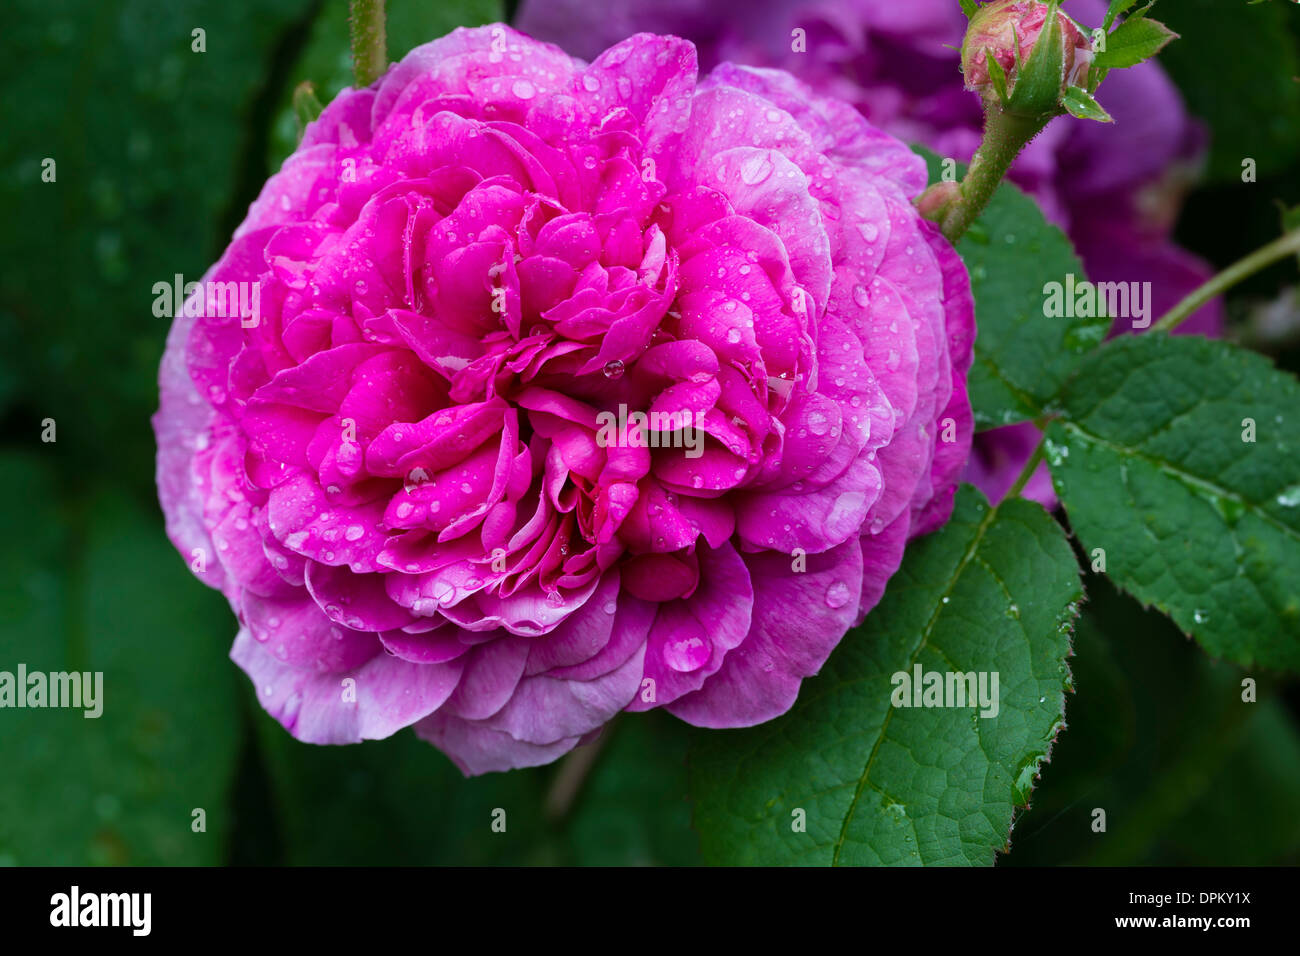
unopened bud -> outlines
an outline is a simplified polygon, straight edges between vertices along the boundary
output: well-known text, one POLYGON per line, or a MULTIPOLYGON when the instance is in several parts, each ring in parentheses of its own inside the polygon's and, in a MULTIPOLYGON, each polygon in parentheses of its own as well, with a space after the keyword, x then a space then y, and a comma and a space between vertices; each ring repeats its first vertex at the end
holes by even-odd
POLYGON ((966 88, 978 93, 988 103, 1021 115, 1039 115, 1059 112, 1067 89, 1073 87, 1086 88, 1093 57, 1091 37, 1053 3, 1040 0, 1001 0, 980 8, 972 18, 961 51, 966 88))

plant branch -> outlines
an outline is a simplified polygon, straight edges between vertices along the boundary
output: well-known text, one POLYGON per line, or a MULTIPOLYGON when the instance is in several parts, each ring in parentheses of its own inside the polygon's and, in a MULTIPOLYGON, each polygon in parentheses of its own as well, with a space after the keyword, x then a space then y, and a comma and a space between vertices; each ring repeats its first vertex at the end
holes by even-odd
POLYGON ((1171 332, 1201 307, 1247 278, 1290 255, 1300 253, 1300 229, 1296 229, 1277 240, 1257 250, 1213 277, 1191 293, 1175 306, 1152 327, 1151 332, 1171 332))
POLYGON ((387 70, 386 50, 385 0, 350 0, 350 35, 355 77, 357 88, 368 87, 387 70))
POLYGON ((961 184, 959 197, 945 209, 939 222, 943 233, 954 244, 978 217, 988 203, 1019 153, 1044 127, 1046 118, 1030 118, 1011 114, 994 105, 986 107, 986 123, 983 139, 961 184))
POLYGON ((544 808, 545 816, 554 823, 565 818, 614 728, 607 725, 591 743, 579 746, 563 758, 545 799, 544 808))
POLYGON ((1003 501, 1020 496, 1022 492, 1045 457, 1046 443, 1045 436, 1038 444, 1015 482, 1003 497, 1003 501))

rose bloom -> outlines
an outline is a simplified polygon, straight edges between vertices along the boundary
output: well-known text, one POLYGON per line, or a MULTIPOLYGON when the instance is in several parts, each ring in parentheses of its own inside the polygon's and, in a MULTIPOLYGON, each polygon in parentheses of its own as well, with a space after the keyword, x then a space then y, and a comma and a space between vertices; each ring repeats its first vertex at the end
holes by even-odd
MULTIPOLYGON (((875 125, 908 142, 922 143, 941 155, 968 162, 979 145, 984 122, 980 98, 965 89, 959 54, 969 23, 956 0, 751 0, 743 9, 709 0, 625 0, 613 5, 590 0, 523 0, 517 22, 536 38, 561 43, 576 56, 592 55, 613 39, 641 30, 673 32, 696 43, 704 67, 725 60, 788 70, 819 93, 849 101, 875 125), (803 52, 798 51, 795 30, 802 30, 803 52)), ((1173 243, 1170 236, 1187 189, 1195 178, 1204 146, 1203 128, 1187 114, 1180 94, 1155 59, 1133 68, 1111 71, 1096 96, 1116 120, 1112 125, 1059 117, 1023 151, 1012 168, 1011 179, 1034 196, 1050 219, 1069 233, 1090 279, 1099 282, 1151 282, 1153 321, 1214 274, 1208 265, 1173 243)), ((1032 423, 985 431, 976 437, 966 478, 996 501, 1007 491, 1041 437, 1032 423)), ((1224 318, 1221 301, 1213 301, 1177 329, 1178 334, 1220 334, 1224 318)), ((1068 14, 1085 27, 1102 26, 1108 0, 1069 0, 1068 14)), ((1055 499, 1045 464, 1034 475, 1023 494, 1052 507, 1055 499)), ((1115 332, 1129 331, 1128 322, 1120 320, 1115 332)))
POLYGON ((502 26, 458 31, 413 51, 370 89, 344 91, 307 130, 301 145, 264 189, 205 282, 257 282, 261 312, 255 324, 189 305, 175 321, 161 367, 158 482, 170 537, 203 580, 226 594, 242 624, 232 651, 267 711, 303 742, 348 743, 413 727, 469 774, 546 763, 594 735, 615 713, 661 707, 700 727, 743 727, 783 714, 845 633, 876 604, 908 541, 947 519, 973 430, 965 383, 975 329, 969 283, 959 257, 910 202, 927 184, 923 161, 844 103, 815 95, 787 74, 722 65, 699 80, 694 46, 672 36, 634 35, 587 64, 502 26), (699 433, 649 434, 635 413, 677 417, 699 433), (609 417, 630 423, 610 442, 609 417))

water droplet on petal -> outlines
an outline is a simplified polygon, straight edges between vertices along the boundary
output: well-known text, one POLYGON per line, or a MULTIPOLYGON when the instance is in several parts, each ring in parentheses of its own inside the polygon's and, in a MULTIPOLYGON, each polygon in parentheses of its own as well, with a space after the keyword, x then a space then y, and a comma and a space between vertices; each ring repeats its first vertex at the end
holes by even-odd
POLYGON ((740 175, 743 182, 747 185, 758 185, 769 178, 773 170, 773 165, 765 152, 759 152, 743 161, 740 168, 740 175))
POLYGON ((662 652, 664 663, 671 669, 680 673, 689 673, 697 670, 707 663, 711 654, 703 629, 697 625, 689 626, 683 627, 665 642, 662 652))
POLYGON ((824 412, 814 410, 809 413, 807 420, 808 430, 812 432, 814 435, 821 436, 825 435, 831 427, 830 420, 824 412))
POLYGON ((825 595, 825 602, 827 606, 833 609, 837 609, 842 607, 847 603, 851 596, 851 592, 847 584, 843 582, 836 582, 830 586, 825 595))

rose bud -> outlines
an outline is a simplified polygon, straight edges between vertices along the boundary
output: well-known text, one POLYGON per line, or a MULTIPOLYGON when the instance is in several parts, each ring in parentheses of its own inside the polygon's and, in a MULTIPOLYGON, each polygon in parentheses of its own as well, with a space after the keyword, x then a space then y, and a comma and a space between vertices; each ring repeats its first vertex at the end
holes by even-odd
POLYGON ((1091 37, 1053 3, 1036 0, 1001 0, 980 8, 972 17, 962 48, 962 66, 967 89, 979 93, 987 105, 1000 104, 1004 110, 1021 115, 1059 114, 1064 95, 1069 86, 1086 88, 1093 57, 1091 37))

